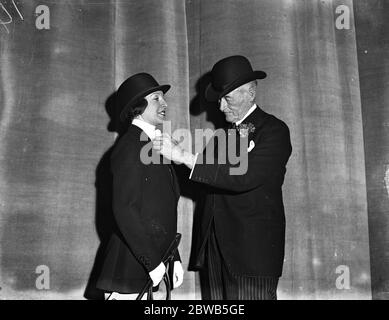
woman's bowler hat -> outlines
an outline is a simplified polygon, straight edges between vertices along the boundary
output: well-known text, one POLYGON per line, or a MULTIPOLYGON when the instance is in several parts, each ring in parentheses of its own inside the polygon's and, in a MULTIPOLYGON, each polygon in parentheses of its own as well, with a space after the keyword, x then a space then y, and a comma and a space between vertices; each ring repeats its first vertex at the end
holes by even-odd
POLYGON ((117 96, 116 100, 119 108, 121 108, 120 119, 121 121, 125 121, 127 119, 129 111, 146 96, 151 93, 157 91, 161 91, 165 93, 169 90, 171 86, 167 84, 161 86, 149 73, 139 73, 130 77, 123 82, 120 86, 117 91, 117 96))
POLYGON ((213 67, 211 73, 211 83, 207 87, 205 91, 205 98, 209 101, 217 101, 225 95, 240 86, 256 79, 264 79, 267 74, 263 71, 253 71, 252 67, 249 61, 245 56, 235 55, 223 59, 217 62, 213 67))

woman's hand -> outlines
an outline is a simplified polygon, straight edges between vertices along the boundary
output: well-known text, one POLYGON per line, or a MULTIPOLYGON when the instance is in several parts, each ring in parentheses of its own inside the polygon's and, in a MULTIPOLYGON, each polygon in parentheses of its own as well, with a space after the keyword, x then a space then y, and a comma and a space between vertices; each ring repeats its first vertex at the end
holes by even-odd
POLYGON ((156 268, 149 272, 150 278, 152 279, 153 283, 153 287, 156 287, 162 280, 166 270, 166 268, 163 262, 161 262, 156 268))
POLYGON ((153 141, 153 148, 159 153, 167 159, 171 160, 177 164, 185 164, 188 168, 192 169, 195 163, 195 156, 191 153, 186 151, 180 146, 178 141, 174 139, 167 133, 163 133, 162 135, 157 135, 153 141))
POLYGON ((176 288, 180 286, 183 282, 183 279, 184 271, 182 267, 182 265, 180 261, 174 261, 173 280, 173 287, 176 288))

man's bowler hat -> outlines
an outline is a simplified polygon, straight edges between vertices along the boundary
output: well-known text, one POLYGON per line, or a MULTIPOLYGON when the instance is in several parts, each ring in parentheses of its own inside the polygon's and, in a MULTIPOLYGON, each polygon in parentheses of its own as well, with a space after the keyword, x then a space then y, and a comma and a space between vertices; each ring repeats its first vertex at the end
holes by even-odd
POLYGON ((267 74, 263 71, 253 71, 252 67, 249 61, 246 57, 238 55, 227 57, 217 62, 213 67, 211 73, 211 83, 207 87, 205 91, 205 98, 209 101, 217 101, 225 95, 242 85, 256 79, 264 79, 267 74))
POLYGON ((161 86, 149 73, 139 73, 132 76, 127 79, 122 83, 117 91, 117 96, 116 100, 118 105, 121 109, 120 118, 121 121, 125 121, 127 119, 129 111, 139 102, 146 96, 151 93, 157 91, 161 91, 165 93, 169 90, 171 86, 167 84, 161 86))

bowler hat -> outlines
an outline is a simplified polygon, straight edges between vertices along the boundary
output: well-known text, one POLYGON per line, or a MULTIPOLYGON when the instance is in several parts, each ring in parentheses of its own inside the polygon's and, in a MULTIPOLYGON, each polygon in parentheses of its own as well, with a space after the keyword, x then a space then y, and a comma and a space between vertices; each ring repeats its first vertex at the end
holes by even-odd
POLYGON ((143 98, 149 94, 156 91, 161 91, 165 93, 169 90, 171 86, 167 84, 161 86, 153 77, 153 76, 147 73, 139 73, 130 77, 123 82, 120 86, 117 91, 117 100, 118 105, 121 109, 120 118, 121 121, 125 121, 127 118, 128 112, 143 98))
POLYGON ((213 67, 211 73, 211 83, 209 83, 205 91, 205 98, 209 101, 217 101, 225 95, 240 86, 256 79, 262 79, 266 77, 266 73, 263 71, 253 71, 252 67, 249 61, 246 57, 238 55, 227 57, 217 62, 213 67))

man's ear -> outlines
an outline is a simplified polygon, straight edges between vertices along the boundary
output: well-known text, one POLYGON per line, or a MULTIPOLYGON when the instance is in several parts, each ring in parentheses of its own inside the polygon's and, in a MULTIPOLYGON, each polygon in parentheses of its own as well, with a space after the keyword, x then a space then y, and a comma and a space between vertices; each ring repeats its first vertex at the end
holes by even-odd
POLYGON ((248 91, 250 96, 252 99, 255 98, 256 94, 256 84, 252 82, 250 83, 249 84, 248 91))
POLYGON ((251 99, 252 100, 255 98, 256 94, 256 87, 254 86, 250 86, 248 91, 251 99))

